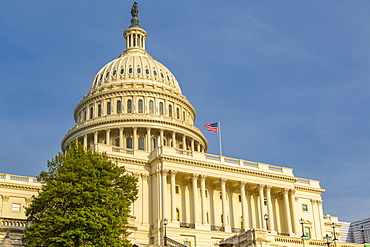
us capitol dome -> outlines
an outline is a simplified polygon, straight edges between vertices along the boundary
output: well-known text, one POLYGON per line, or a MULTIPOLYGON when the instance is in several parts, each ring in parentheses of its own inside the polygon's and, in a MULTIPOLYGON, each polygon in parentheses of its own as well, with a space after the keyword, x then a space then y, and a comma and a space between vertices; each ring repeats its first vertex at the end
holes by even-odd
POLYGON ((196 113, 193 107, 182 93, 178 82, 176 78, 167 67, 152 58, 146 51, 146 44, 147 32, 139 26, 139 21, 136 13, 131 20, 131 25, 123 34, 126 41, 126 48, 118 58, 108 63, 100 69, 93 79, 88 93, 75 108, 74 115, 76 126, 68 131, 62 142, 62 150, 66 148, 71 141, 76 140, 81 141, 86 146, 93 146, 99 143, 115 147, 116 151, 132 153, 134 149, 149 152, 162 145, 187 150, 202 152, 207 150, 207 141, 199 129, 194 126, 196 113))

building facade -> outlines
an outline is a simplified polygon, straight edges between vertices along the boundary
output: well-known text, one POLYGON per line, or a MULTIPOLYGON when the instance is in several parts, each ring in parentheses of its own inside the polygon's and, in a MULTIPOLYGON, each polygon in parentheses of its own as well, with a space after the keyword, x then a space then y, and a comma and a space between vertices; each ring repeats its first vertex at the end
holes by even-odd
POLYGON ((304 219, 303 229, 312 239, 322 239, 325 233, 325 229, 321 195, 324 191, 317 181, 294 177, 292 169, 226 157, 207 154, 207 141, 199 129, 194 126, 196 114, 194 108, 182 93, 178 82, 169 69, 151 57, 145 49, 147 32, 139 26, 136 4, 133 6, 131 25, 123 34, 126 41, 126 49, 120 56, 104 66, 93 78, 88 94, 82 99, 75 109, 74 116, 76 124, 66 135, 61 143, 63 151, 74 140, 81 142, 86 147, 91 147, 100 152, 106 152, 111 160, 122 166, 139 178, 139 197, 132 207, 135 231, 130 236, 133 243, 152 244, 163 244, 165 226, 168 237, 189 246, 210 246, 218 243, 222 239, 251 228, 268 229, 272 234, 288 236, 300 236, 302 227, 298 220, 304 219), (168 220, 168 225, 162 224, 168 220))
MULTIPOLYGON (((64 151, 74 139, 86 146, 107 154, 113 162, 124 167, 138 178, 139 196, 132 206, 130 224, 132 243, 147 245, 163 245, 166 236, 168 241, 175 241, 187 246, 218 246, 222 239, 238 236, 255 236, 259 233, 270 238, 283 240, 273 242, 275 246, 294 246, 303 244, 300 239, 303 234, 312 240, 313 245, 325 245, 322 241, 324 235, 332 232, 331 219, 325 218, 323 214, 321 193, 325 192, 320 186, 318 181, 295 177, 292 169, 228 157, 207 154, 208 143, 200 130, 193 125, 197 112, 182 93, 178 82, 169 69, 148 54, 145 47, 147 32, 139 26, 137 5, 133 5, 131 25, 124 33, 126 44, 124 52, 117 58, 102 67, 92 80, 89 91, 75 108, 74 117, 76 124, 64 137, 61 144, 64 151)), ((0 181, 4 180, 3 188, 7 187, 8 191, 3 193, 1 198, 1 218, 25 220, 23 205, 27 206, 32 195, 36 195, 41 183, 32 178, 16 179, 12 181, 11 175, 0 175, 0 181), (15 181, 19 184, 10 186, 15 181)), ((20 225, 18 230, 24 230, 25 225, 20 225)), ((4 238, 6 228, 2 233, 4 238)))

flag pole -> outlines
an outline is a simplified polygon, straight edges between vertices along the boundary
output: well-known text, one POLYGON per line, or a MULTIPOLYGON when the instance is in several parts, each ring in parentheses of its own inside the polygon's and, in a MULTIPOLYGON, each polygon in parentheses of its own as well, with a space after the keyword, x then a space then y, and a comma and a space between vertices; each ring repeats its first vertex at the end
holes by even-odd
POLYGON ((220 152, 220 156, 222 156, 222 146, 221 133, 221 129, 220 120, 218 123, 218 129, 219 143, 220 152))

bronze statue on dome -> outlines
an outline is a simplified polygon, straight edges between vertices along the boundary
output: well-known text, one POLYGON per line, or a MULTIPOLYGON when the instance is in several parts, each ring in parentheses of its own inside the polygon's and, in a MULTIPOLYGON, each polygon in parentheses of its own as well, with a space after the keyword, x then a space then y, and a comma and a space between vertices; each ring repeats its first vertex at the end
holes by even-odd
POLYGON ((131 9, 131 13, 132 17, 131 22, 131 26, 129 27, 141 27, 139 26, 138 11, 139 13, 138 3, 136 2, 135 1, 131 9))
POLYGON ((132 17, 138 17, 138 12, 139 10, 137 1, 136 3, 135 1, 131 9, 131 13, 132 17))

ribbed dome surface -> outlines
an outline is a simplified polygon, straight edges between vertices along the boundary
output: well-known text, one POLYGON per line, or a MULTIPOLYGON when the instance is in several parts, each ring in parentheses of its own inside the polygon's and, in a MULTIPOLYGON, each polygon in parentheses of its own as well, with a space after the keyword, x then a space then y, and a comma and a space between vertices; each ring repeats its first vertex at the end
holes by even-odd
POLYGON ((108 86, 110 84, 130 82, 136 80, 145 81, 149 81, 154 83, 158 83, 160 87, 166 87, 171 89, 180 94, 181 94, 181 90, 176 79, 169 69, 146 53, 135 49, 131 49, 120 55, 120 57, 106 64, 95 76, 90 88, 90 93, 93 93, 100 88, 108 86))

